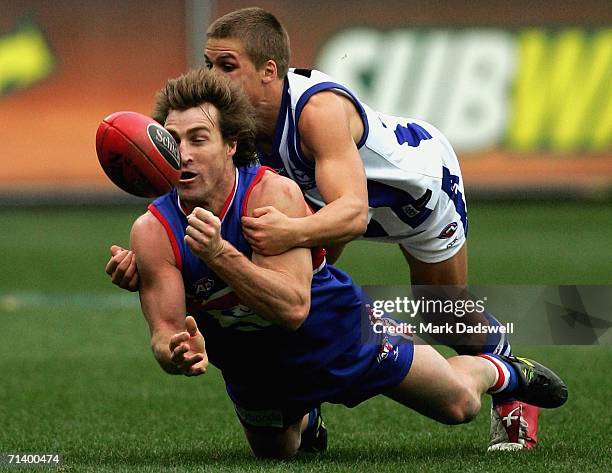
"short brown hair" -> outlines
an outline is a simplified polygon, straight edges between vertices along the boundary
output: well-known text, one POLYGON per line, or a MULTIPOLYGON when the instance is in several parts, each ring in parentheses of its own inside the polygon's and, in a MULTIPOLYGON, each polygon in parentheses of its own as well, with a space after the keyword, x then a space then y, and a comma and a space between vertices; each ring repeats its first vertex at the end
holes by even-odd
POLYGON ((270 59, 276 62, 279 79, 283 79, 287 75, 290 58, 290 50, 289 37, 285 29, 274 15, 258 7, 250 7, 231 12, 221 17, 212 23, 208 29, 207 38, 231 38, 240 40, 245 49, 246 53, 258 70, 270 59))
POLYGON ((153 114, 153 118, 163 126, 171 110, 185 110, 207 103, 214 105, 219 112, 219 124, 222 137, 226 142, 237 141, 237 150, 233 157, 234 165, 239 166, 251 164, 256 161, 255 129, 255 117, 254 110, 242 90, 223 75, 213 73, 204 68, 192 70, 177 78, 168 80, 165 86, 157 93, 153 114))

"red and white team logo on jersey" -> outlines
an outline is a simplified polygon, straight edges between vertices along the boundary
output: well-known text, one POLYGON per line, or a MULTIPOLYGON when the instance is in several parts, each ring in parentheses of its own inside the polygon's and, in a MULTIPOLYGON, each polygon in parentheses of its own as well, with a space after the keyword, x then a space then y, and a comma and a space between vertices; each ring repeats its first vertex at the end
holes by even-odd
POLYGON ((440 239, 447 239, 452 237, 455 233, 458 227, 458 226, 457 222, 453 222, 449 224, 441 231, 441 232, 438 237, 440 239))

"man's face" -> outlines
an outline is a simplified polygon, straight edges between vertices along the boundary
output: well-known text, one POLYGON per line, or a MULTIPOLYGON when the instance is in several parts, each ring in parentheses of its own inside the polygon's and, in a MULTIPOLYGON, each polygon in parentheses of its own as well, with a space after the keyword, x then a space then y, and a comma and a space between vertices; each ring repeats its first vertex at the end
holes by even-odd
MULTIPOLYGON (((181 156, 181 178, 177 186, 182 202, 191 206, 197 206, 203 203, 212 204, 219 195, 227 186, 225 180, 234 178, 234 167, 232 159, 236 149, 234 142, 228 143, 224 142, 219 125, 219 112, 213 105, 205 103, 200 106, 181 111, 177 110, 171 110, 166 119, 165 126, 178 143, 181 156)), ((225 199, 226 195, 220 195, 221 199, 225 199)))
POLYGON ((261 97, 262 91, 262 72, 257 70, 255 66, 246 53, 242 44, 238 39, 226 38, 222 39, 216 38, 210 38, 207 43, 205 49, 205 57, 207 66, 213 70, 226 75, 229 79, 242 86, 252 104, 256 105, 261 97))

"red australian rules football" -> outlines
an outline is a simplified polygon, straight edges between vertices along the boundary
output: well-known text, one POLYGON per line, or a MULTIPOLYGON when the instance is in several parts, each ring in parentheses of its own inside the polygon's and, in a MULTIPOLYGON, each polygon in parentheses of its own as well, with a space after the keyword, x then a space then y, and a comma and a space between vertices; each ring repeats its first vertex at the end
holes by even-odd
POLYGON ((122 111, 111 114, 100 123, 96 135, 96 150, 101 167, 114 184, 123 190, 135 196, 151 198, 160 196, 170 191, 179 182, 181 162, 178 145, 168 131, 150 117, 136 112, 122 111))

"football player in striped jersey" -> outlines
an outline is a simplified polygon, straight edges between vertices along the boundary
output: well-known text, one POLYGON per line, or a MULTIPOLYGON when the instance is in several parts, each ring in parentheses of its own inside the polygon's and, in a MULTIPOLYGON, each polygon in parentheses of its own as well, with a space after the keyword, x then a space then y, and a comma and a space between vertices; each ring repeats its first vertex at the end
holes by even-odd
POLYGON ((559 407, 567 397, 566 387, 554 373, 530 359, 493 355, 443 357, 432 348, 407 336, 394 336, 374 330, 362 310, 368 299, 348 275, 326 263, 324 251, 318 247, 295 247, 277 255, 263 255, 250 245, 242 231, 242 217, 263 206, 271 205, 292 218, 305 218, 311 213, 297 184, 267 167, 251 164, 255 157, 250 107, 244 95, 225 78, 205 70, 195 70, 169 82, 158 95, 154 116, 172 135, 180 147, 182 176, 177 188, 155 200, 132 226, 131 243, 138 264, 141 307, 150 329, 153 354, 166 373, 193 376, 205 374, 209 361, 221 370, 228 392, 254 454, 264 457, 291 457, 301 450, 318 451, 326 449, 326 430, 321 420, 320 405, 326 401, 352 407, 380 393, 435 420, 450 424, 469 422, 479 411, 484 392, 506 397, 510 396, 545 407, 559 407))
MULTIPOLYGON (((468 221, 464 187, 457 156, 445 136, 432 125, 421 120, 387 115, 374 110, 360 100, 351 90, 320 71, 289 68, 290 51, 288 33, 272 14, 259 8, 247 8, 232 12, 216 20, 208 29, 205 56, 208 67, 241 85, 255 109, 257 122, 256 133, 259 162, 296 181, 315 214, 293 218, 271 204, 255 208, 251 215, 242 217, 244 236, 253 249, 263 255, 277 255, 295 247, 325 246, 330 263, 338 258, 345 244, 356 238, 398 244, 409 267, 413 287, 435 285, 468 287, 467 246, 468 221)), ((496 398, 492 410, 490 449, 510 449, 533 448, 536 444, 538 409, 527 404, 496 398)), ((442 334, 438 340, 452 347, 460 354, 485 353, 506 356, 511 354, 510 342, 502 331, 484 335, 475 331, 472 335, 442 334)), ((107 270, 116 284, 133 290, 139 286, 134 255, 114 246, 107 270)), ((462 319, 464 323, 500 326, 499 321, 490 313, 484 312, 462 319)), ((429 321, 443 325, 457 321, 452 315, 429 314, 429 321)))

